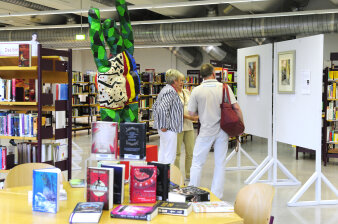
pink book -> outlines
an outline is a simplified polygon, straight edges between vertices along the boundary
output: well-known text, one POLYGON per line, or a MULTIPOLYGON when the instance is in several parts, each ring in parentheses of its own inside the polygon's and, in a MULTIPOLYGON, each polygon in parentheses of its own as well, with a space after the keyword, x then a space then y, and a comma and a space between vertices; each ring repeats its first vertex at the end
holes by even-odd
POLYGON ((130 171, 130 203, 155 203, 156 201, 156 192, 157 174, 157 170, 156 166, 150 165, 146 166, 131 166, 130 171))

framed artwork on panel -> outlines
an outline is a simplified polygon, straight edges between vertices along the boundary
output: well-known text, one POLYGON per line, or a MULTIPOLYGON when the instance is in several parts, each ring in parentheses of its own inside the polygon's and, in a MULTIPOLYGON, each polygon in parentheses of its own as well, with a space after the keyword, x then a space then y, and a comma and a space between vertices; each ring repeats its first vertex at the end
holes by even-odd
POLYGON ((279 52, 278 55, 278 93, 294 93, 295 91, 295 60, 296 54, 295 56, 296 51, 288 51, 284 52, 279 52))
POLYGON ((251 95, 258 95, 259 91, 259 55, 252 55, 250 56, 246 56, 245 59, 245 88, 246 94, 251 95))

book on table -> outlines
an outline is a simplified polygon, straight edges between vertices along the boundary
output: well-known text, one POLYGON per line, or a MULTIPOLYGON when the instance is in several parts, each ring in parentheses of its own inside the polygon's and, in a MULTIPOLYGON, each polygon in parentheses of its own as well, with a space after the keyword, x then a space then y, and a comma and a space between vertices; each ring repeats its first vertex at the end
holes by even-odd
POLYGON ((33 170, 33 180, 32 203, 32 207, 33 211, 46 212, 53 213, 57 213, 59 209, 59 197, 61 178, 61 170, 57 168, 46 168, 44 169, 37 169, 33 170))
POLYGON ((75 224, 76 223, 99 223, 99 221, 102 215, 102 212, 104 204, 103 202, 78 202, 76 206, 71 214, 69 219, 69 223, 75 224))
POLYGON ((69 179, 69 184, 70 184, 72 188, 84 188, 86 185, 86 183, 84 179, 71 179, 70 181, 69 179))
POLYGON ((193 211, 197 213, 208 212, 234 212, 234 206, 229 203, 225 201, 216 201, 212 202, 194 202, 192 203, 193 211))
POLYGON ((103 209, 105 210, 109 210, 114 207, 113 206, 113 196, 114 174, 114 169, 109 168, 89 167, 87 169, 87 202, 104 202, 104 206, 103 209))
POLYGON ((146 149, 146 124, 144 123, 135 123, 128 122, 124 123, 120 123, 120 133, 119 137, 120 141, 120 156, 121 158, 130 159, 141 159, 145 157, 146 149))
POLYGON ((155 166, 149 166, 151 165, 147 166, 131 166, 130 171, 130 203, 155 203, 156 201, 156 190, 157 174, 157 170, 155 166))
POLYGON ((153 165, 157 167, 157 179, 156 192, 156 196, 157 200, 166 201, 168 198, 168 194, 170 187, 170 164, 168 164, 157 162, 149 162, 147 164, 149 165, 153 165))
POLYGON ((176 215, 183 216, 187 216, 191 213, 192 209, 191 203, 181 202, 175 202, 159 201, 156 205, 158 208, 158 214, 176 215))
POLYGON ((157 216, 158 212, 158 208, 155 206, 145 206, 125 205, 120 205, 113 209, 110 214, 112 219, 113 218, 119 218, 128 219, 143 220, 150 221, 155 217, 157 216))
POLYGON ((192 186, 188 186, 188 187, 179 188, 174 190, 175 191, 169 192, 169 194, 168 201, 173 202, 193 202, 210 201, 210 194, 209 192, 197 187, 192 186))
POLYGON ((122 204, 124 200, 124 187, 125 169, 125 165, 123 164, 113 164, 111 163, 107 164, 103 162, 101 164, 102 169, 103 168, 113 168, 114 170, 114 185, 113 189, 114 199, 113 203, 116 204, 122 204))
POLYGON ((91 151, 92 153, 101 154, 115 154, 115 158, 116 157, 118 142, 118 123, 114 122, 97 121, 92 123, 92 144, 91 151))

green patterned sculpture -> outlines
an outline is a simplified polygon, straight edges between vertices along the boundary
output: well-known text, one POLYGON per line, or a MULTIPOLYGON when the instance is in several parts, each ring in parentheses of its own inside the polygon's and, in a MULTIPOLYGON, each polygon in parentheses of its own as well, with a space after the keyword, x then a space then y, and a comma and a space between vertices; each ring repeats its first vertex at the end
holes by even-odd
POLYGON ((120 20, 120 27, 118 28, 114 20, 108 19, 101 24, 99 9, 91 8, 88 13, 88 18, 90 26, 89 33, 91 44, 91 48, 98 71, 96 79, 97 88, 99 93, 99 97, 101 120, 105 121, 124 122, 137 122, 138 118, 138 105, 137 100, 140 88, 140 80, 137 72, 135 60, 133 59, 134 45, 133 33, 130 21, 129 14, 125 0, 115 0, 115 4, 120 20), (110 54, 108 59, 104 41, 106 42, 110 50, 110 54))

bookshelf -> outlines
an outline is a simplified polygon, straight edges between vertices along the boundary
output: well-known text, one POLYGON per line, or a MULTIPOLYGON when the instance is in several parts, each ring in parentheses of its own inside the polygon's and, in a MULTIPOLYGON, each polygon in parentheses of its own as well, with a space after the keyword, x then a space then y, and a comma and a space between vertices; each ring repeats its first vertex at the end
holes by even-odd
POLYGON ((87 71, 84 75, 82 72, 73 71, 72 76, 72 90, 73 94, 72 101, 72 113, 73 125, 72 130, 75 136, 77 131, 86 130, 90 133, 91 128, 91 124, 95 119, 98 115, 97 107, 99 106, 97 99, 97 91, 95 87, 95 80, 96 72, 87 71))
MULTIPOLYGON (((43 91, 46 85, 55 86, 59 84, 67 84, 66 95, 68 99, 72 98, 71 86, 72 74, 72 50, 64 51, 44 48, 39 44, 37 48, 37 56, 31 57, 31 67, 18 67, 19 60, 18 56, 0 57, 0 78, 6 80, 34 80, 35 85, 34 87, 35 97, 34 102, 18 102, 9 100, 0 102, 0 110, 5 114, 13 114, 11 113, 30 115, 36 114, 36 129, 36 135, 32 136, 32 133, 26 134, 26 132, 22 135, 21 131, 14 134, 9 132, 0 136, 0 139, 12 139, 22 141, 33 141, 36 146, 36 161, 41 163, 43 140, 56 140, 67 139, 67 151, 68 157, 61 160, 53 160, 43 161, 46 163, 52 164, 64 171, 68 170, 68 178, 71 179, 72 153, 72 143, 71 128, 72 122, 71 117, 71 113, 66 113, 67 111, 71 111, 71 100, 54 100, 52 91, 43 91), (57 112, 59 111, 65 111, 65 117, 62 119, 66 122, 61 128, 58 124, 46 126, 42 122, 42 117, 48 116, 52 116, 52 112, 57 112), (66 58, 61 62, 60 57, 66 58)), ((11 160, 11 164, 7 164, 8 169, 14 166, 13 154, 7 156, 7 162, 11 160)), ((13 127, 7 125, 4 129, 9 130, 13 127)), ((33 130, 35 127, 31 125, 33 130)), ((11 94, 14 95, 12 90, 11 94)), ((20 125, 18 129, 22 127, 20 125)))
POLYGON ((337 127, 338 111, 337 109, 338 91, 337 85, 338 81, 338 66, 335 66, 334 62, 338 62, 338 53, 331 53, 330 56, 331 63, 331 67, 325 68, 323 74, 323 109, 324 117, 323 115, 322 138, 322 157, 325 167, 328 161, 329 163, 329 158, 338 158, 338 147, 337 149, 338 141, 338 131, 337 127))

